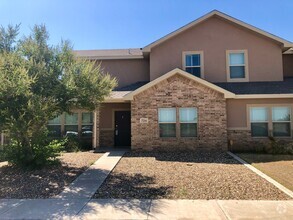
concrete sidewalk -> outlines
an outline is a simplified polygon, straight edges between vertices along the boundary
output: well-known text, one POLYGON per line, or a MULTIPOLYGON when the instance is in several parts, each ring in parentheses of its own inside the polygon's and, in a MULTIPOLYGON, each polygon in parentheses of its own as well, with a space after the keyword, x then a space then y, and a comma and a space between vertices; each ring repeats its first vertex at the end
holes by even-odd
POLYGON ((125 152, 126 151, 116 151, 114 152, 107 152, 92 165, 74 181, 67 187, 65 188, 63 192, 59 194, 56 198, 65 199, 87 199, 91 198, 104 181, 109 174, 119 161, 125 152))
POLYGON ((293 219, 293 200, 287 201, 267 201, 245 200, 128 200, 106 199, 42 199, 28 200, 2 199, 0 202, 0 219, 161 219, 224 219, 228 219, 280 219, 289 220, 293 219))

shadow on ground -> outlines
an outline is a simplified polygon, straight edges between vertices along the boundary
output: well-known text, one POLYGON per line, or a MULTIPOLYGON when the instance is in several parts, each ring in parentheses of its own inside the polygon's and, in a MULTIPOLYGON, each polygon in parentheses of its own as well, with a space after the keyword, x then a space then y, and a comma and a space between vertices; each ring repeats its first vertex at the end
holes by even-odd
POLYGON ((120 199, 142 199, 140 198, 156 199, 163 198, 171 192, 173 186, 159 186, 155 184, 155 177, 147 176, 137 173, 133 175, 129 175, 125 173, 111 173, 111 175, 106 179, 104 183, 99 189, 94 196, 94 198, 100 198, 107 199, 111 198, 120 199), (115 189, 115 192, 112 190, 115 189))
POLYGON ((0 198, 8 198, 23 199, 28 198, 32 199, 41 198, 49 198, 58 194, 63 190, 65 186, 72 182, 75 178, 88 168, 87 166, 79 167, 70 166, 59 163, 39 170, 24 170, 20 168, 13 166, 8 165, 6 166, 0 167, 0 198))

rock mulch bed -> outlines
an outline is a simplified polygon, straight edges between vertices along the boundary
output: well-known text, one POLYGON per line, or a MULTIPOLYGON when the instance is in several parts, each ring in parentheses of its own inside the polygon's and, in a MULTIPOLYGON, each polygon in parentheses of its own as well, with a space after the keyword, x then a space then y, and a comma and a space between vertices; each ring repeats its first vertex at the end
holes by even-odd
POLYGON ((4 166, 0 167, 0 198, 15 198, 19 199, 24 198, 49 198, 53 196, 57 195, 79 175, 84 171, 92 164, 104 154, 100 154, 91 152, 78 152, 76 153, 65 153, 60 157, 61 161, 61 164, 57 164, 49 167, 44 168, 40 170, 25 171, 22 169, 11 166, 4 166))
POLYGON ((201 153, 197 152, 193 153, 150 153, 143 152, 141 153, 126 153, 115 168, 95 194, 93 198, 146 199, 158 199, 162 198, 173 199, 220 199, 267 200, 286 200, 291 198, 270 183, 248 169, 243 165, 239 163, 226 153, 201 153))

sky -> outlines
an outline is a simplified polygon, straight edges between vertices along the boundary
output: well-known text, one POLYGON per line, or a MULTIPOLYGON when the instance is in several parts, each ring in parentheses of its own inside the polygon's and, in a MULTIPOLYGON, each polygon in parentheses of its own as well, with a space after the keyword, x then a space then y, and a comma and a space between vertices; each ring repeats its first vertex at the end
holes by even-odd
POLYGON ((290 41, 293 42, 293 0, 179 0, 0 0, 0 25, 5 27, 9 24, 15 25, 21 23, 20 36, 27 35, 35 24, 45 24, 50 34, 50 39, 49 43, 55 45, 59 43, 61 39, 70 40, 76 50, 97 49, 141 48, 194 20, 215 9, 257 27, 290 41))

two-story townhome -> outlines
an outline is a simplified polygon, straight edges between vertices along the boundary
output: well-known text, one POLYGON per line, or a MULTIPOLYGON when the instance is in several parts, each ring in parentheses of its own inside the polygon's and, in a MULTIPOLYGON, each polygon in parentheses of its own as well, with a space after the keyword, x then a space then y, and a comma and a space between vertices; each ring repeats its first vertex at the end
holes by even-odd
POLYGON ((293 128, 292 116, 293 102, 293 43, 257 28, 217 11, 212 11, 202 17, 142 48, 134 49, 100 50, 79 50, 74 52, 78 57, 92 60, 103 67, 105 71, 117 78, 119 85, 97 110, 93 114, 80 111, 73 115, 64 115, 57 119, 51 121, 52 129, 56 129, 57 133, 76 132, 81 136, 93 133, 93 147, 121 147, 129 146, 135 150, 163 150, 214 149, 225 150, 229 147, 236 149, 252 150, 256 145, 269 141, 268 137, 281 138, 292 142, 293 128))

